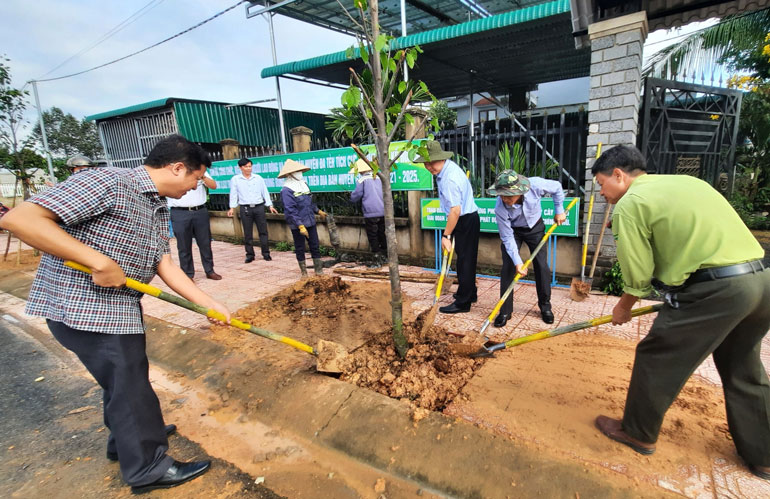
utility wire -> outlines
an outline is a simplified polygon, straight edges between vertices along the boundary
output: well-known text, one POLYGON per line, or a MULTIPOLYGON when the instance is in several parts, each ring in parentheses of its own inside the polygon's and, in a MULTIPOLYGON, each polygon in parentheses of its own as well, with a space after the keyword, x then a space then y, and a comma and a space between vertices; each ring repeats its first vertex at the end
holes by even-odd
POLYGON ((54 72, 58 69, 77 57, 91 50, 124 29, 144 15, 165 1, 166 0, 151 0, 149 2, 130 16, 111 29, 90 45, 85 47, 75 54, 71 56, 49 71, 40 77, 40 79, 54 72))
POLYGON ((96 70, 113 64, 147 51, 182 35, 194 30, 203 25, 230 11, 249 0, 240 0, 235 4, 228 8, 208 18, 193 26, 174 35, 152 45, 127 55, 103 64, 81 71, 58 77, 36 80, 39 82, 44 82, 60 80, 76 76, 96 70))

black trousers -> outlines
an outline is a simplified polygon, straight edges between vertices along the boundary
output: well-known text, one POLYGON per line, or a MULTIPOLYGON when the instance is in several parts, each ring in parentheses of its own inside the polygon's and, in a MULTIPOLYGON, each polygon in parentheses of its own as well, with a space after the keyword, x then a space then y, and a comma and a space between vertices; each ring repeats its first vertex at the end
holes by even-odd
POLYGON ((470 306, 477 295, 476 278, 476 273, 480 227, 480 219, 477 212, 459 216, 457 224, 453 233, 455 241, 455 252, 457 256, 457 272, 458 288, 455 294, 455 303, 461 307, 470 306))
POLYGON ((145 349, 146 343, 144 334, 103 334, 74 329, 62 323, 48 320, 48 326, 55 338, 66 348, 74 352, 103 389, 104 423, 109 430, 108 451, 115 451, 119 454, 120 468, 124 481, 131 486, 146 485, 159 479, 173 463, 173 459, 167 455, 168 443, 159 401, 150 383, 148 372, 149 367, 145 349))
POLYGON ((204 271, 207 274, 214 272, 213 256, 211 248, 211 240, 210 223, 208 210, 204 207, 195 211, 174 208, 170 210, 173 230, 177 243, 179 265, 188 277, 193 278, 195 273, 192 252, 192 241, 194 237, 199 250, 204 271))
POLYGON ((271 255, 270 254, 267 225, 265 214, 265 203, 251 207, 247 205, 239 205, 241 219, 244 235, 244 243, 247 256, 254 257, 253 242, 253 225, 256 224, 259 236, 262 257, 271 255))
MULTIPOLYGON (((541 249, 533 261, 538 301, 538 305, 541 311, 551 310, 550 300, 551 296, 550 277, 550 270, 547 264, 547 253, 541 249)), ((545 225, 541 218, 531 229, 524 227, 517 227, 513 228, 515 240, 518 248, 522 248, 522 243, 526 243, 530 251, 533 251, 542 239, 545 233, 545 225)), ((516 276, 516 269, 513 261, 508 254, 503 243, 501 247, 503 265, 501 270, 500 291, 501 298, 516 276)), ((511 315, 513 310, 513 292, 504 303, 500 310, 500 314, 511 315)))
POLYGON ((689 285, 672 296, 676 309, 667 303, 658 314, 647 336, 638 344, 628 392, 622 426, 629 435, 642 441, 656 443, 664 415, 692 373, 711 354, 723 385, 728 426, 738 453, 748 464, 770 467, 770 383, 760 357, 761 343, 770 326, 770 268, 761 272, 689 285))
POLYGON ((366 232, 372 253, 380 253, 387 254, 387 244, 385 234, 385 226, 384 217, 372 217, 364 219, 366 232))
MULTIPOLYGON (((291 230, 294 242, 295 250, 295 254, 298 261, 304 262, 306 258, 305 251, 306 251, 305 240, 306 240, 305 236, 301 234, 298 228, 293 228, 292 226, 291 230)), ((320 252, 320 248, 316 225, 306 227, 309 237, 307 238, 311 255, 313 259, 321 258, 320 252)))

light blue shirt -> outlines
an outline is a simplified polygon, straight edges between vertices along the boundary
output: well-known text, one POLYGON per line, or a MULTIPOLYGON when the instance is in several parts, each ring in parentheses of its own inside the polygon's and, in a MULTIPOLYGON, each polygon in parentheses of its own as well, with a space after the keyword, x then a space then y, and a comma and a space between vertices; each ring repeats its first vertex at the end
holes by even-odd
POLYGON ((456 206, 460 206, 461 211, 460 216, 479 211, 473 197, 472 187, 466 175, 463 171, 457 164, 450 160, 446 160, 442 169, 436 177, 438 186, 440 205, 441 210, 448 215, 452 207, 456 206))
POLYGON ((235 208, 239 205, 243 205, 260 204, 264 202, 266 207, 272 206, 272 202, 269 195, 267 187, 261 176, 253 174, 247 179, 241 174, 237 174, 231 178, 230 185, 229 204, 230 208, 235 208))
POLYGON ((495 213, 499 234, 508 254, 516 266, 523 263, 518 250, 518 245, 515 240, 513 227, 524 227, 531 228, 541 219, 542 213, 540 199, 547 195, 554 198, 555 213, 560 214, 564 212, 564 195, 560 181, 549 180, 538 177, 528 177, 530 184, 530 189, 524 196, 522 204, 515 204, 509 208, 503 203, 502 198, 498 196, 495 207, 495 213))

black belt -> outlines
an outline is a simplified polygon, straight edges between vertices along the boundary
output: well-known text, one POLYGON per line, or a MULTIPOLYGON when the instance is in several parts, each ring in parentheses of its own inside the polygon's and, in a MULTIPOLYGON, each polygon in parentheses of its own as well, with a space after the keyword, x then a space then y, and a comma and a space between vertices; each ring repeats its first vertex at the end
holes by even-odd
POLYGON ((202 205, 190 207, 178 207, 176 206, 170 208, 172 209, 182 210, 191 211, 196 211, 205 208, 205 204, 202 205))
POLYGON ((765 268, 761 259, 748 262, 727 266, 707 268, 700 269, 693 272, 685 282, 684 285, 689 285, 697 283, 737 276, 752 273, 762 272, 765 268))
POLYGON ((264 205, 264 201, 263 203, 255 204, 242 204, 238 206, 240 206, 249 208, 253 208, 264 205))

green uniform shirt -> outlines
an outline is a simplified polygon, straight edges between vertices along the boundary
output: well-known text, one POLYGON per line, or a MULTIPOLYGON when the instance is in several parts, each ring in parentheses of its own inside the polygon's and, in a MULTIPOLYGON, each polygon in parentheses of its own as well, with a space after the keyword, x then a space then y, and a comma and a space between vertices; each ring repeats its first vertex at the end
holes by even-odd
POLYGON ((725 198, 704 181, 687 175, 653 175, 647 174, 636 178, 624 196, 618 202, 612 217, 612 229, 616 242, 618 259, 623 275, 625 293, 641 297, 650 294, 652 277, 668 285, 675 286, 682 284, 692 272, 700 268, 731 265, 763 258, 765 252, 725 198))

